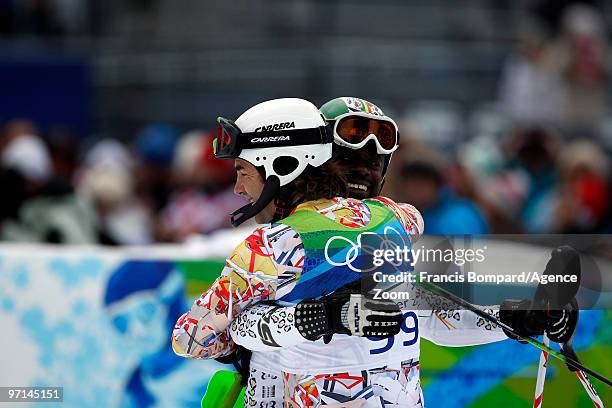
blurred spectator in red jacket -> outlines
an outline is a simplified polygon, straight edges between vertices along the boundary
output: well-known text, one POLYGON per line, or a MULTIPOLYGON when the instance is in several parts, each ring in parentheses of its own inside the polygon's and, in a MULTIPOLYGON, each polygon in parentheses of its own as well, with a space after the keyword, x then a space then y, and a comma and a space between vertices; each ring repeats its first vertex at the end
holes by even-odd
POLYGON ((609 172, 609 164, 608 159, 595 144, 587 140, 577 140, 567 145, 562 153, 560 163, 562 178, 563 182, 559 194, 559 200, 556 215, 556 232, 596 232, 601 225, 609 210, 610 197, 608 184, 609 172))
POLYGON ((212 146, 212 135, 199 130, 195 130, 185 134, 181 139, 176 150, 173 163, 173 177, 176 188, 168 204, 161 212, 159 229, 162 233, 163 241, 181 242, 193 234, 206 234, 221 228, 230 227, 228 214, 234 209, 244 204, 242 199, 233 193, 234 168, 232 162, 220 160, 214 157, 212 146))

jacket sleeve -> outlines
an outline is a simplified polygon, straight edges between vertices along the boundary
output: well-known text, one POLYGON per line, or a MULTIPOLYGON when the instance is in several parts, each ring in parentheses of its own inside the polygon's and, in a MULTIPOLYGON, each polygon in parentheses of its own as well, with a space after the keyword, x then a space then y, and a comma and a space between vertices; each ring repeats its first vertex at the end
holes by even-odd
POLYGON ((253 351, 278 351, 282 348, 294 346, 307 341, 299 332, 295 326, 295 321, 294 316, 295 310, 295 306, 282 306, 259 303, 248 308, 244 311, 232 322, 230 330, 231 337, 235 343, 253 351))
POLYGON ((278 271, 268 246, 262 237, 263 229, 258 229, 237 247, 227 259, 221 275, 194 303, 190 310, 181 316, 176 323, 172 335, 172 345, 176 354, 184 357, 204 359, 211 359, 230 354, 236 348, 229 335, 229 326, 232 320, 248 306, 263 300, 274 300, 276 294, 278 271))
MULTIPOLYGON (((482 318, 469 310, 459 308, 453 302, 417 286, 413 306, 418 310, 419 329, 422 336, 436 344, 444 346, 472 346, 504 340, 508 338, 500 327, 482 318)), ((499 305, 473 305, 493 317, 499 317, 499 305)))
POLYGON ((418 240, 424 232, 424 221, 420 212, 412 205, 405 203, 398 203, 388 198, 380 196, 368 199, 370 201, 376 201, 383 204, 393 212, 402 225, 409 236, 412 244, 418 241, 418 240))
MULTIPOLYGON (((471 346, 489 343, 504 340, 508 338, 500 327, 487 321, 481 317, 468 310, 452 309, 445 310, 434 310, 430 311, 424 316, 419 316, 419 326, 422 336, 436 344, 444 346, 471 346)), ((498 317, 499 311, 499 305, 485 306, 480 306, 476 305, 476 307, 493 316, 498 317)))

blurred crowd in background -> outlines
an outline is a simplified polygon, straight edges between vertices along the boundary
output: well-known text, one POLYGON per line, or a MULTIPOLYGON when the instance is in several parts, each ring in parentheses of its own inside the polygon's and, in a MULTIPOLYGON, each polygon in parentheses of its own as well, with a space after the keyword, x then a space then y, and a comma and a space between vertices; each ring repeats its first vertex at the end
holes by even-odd
MULTIPOLYGON (((612 117, 609 98, 611 63, 609 40, 610 34, 603 10, 587 2, 558 2, 557 18, 550 20, 531 12, 514 34, 512 51, 507 54, 496 78, 497 100, 482 100, 458 110, 452 100, 418 101, 402 107, 395 99, 378 100, 376 95, 350 93, 325 95, 279 94, 272 97, 304 97, 318 104, 337 96, 355 96, 370 100, 389 114, 400 125, 401 145, 393 157, 383 194, 399 201, 411 203, 424 213, 426 233, 464 234, 495 233, 612 233, 611 188, 612 117)), ((202 126, 194 127, 192 123, 152 120, 120 135, 96 133, 84 134, 63 124, 42 127, 31 117, 5 117, 0 107, 0 183, 3 192, 0 202, 0 237, 3 241, 84 244, 131 245, 184 242, 194 236, 230 227, 228 213, 244 204, 233 192, 234 171, 232 163, 215 159, 212 152, 213 122, 216 115, 231 116, 227 111, 202 111, 202 126)), ((91 10, 77 7, 75 1, 40 1, 16 2, 0 0, 0 35, 10 39, 21 34, 55 36, 86 32, 91 10)), ((245 111, 252 103, 236 106, 235 112, 245 111)), ((480 85, 477 78, 473 80, 474 93, 480 85)), ((142 8, 156 2, 140 1, 142 8)))

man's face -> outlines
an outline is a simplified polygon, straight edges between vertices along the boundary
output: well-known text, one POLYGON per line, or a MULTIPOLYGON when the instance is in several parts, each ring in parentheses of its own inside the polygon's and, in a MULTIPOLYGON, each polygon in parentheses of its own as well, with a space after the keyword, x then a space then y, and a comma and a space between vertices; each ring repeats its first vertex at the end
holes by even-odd
MULTIPOLYGON (((262 192, 264 185, 264 179, 254 166, 248 162, 242 159, 236 159, 234 165, 237 175, 236 181, 234 189, 234 193, 247 199, 252 204, 258 200, 262 192)), ((260 212, 254 217, 256 222, 261 224, 271 222, 275 213, 276 208, 273 202, 271 202, 260 212)))
POLYGON ((348 196, 352 198, 363 199, 378 195, 381 187, 383 176, 384 156, 377 154, 376 149, 373 143, 369 143, 361 149, 356 150, 336 145, 334 145, 334 159, 340 164, 347 179, 348 185, 348 196))

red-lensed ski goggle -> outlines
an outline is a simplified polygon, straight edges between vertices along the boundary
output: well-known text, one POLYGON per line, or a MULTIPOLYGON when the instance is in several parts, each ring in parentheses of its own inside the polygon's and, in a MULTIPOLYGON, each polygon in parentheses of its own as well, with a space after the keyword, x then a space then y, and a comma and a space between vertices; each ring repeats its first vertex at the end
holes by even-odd
POLYGON ((242 132, 233 121, 220 117, 217 120, 219 126, 217 135, 213 142, 213 151, 216 158, 223 159, 233 159, 238 158, 243 149, 269 148, 271 147, 305 145, 331 143, 333 139, 325 126, 315 128, 299 129, 282 129, 270 131, 252 132, 242 132))
POLYGON ((393 152, 398 148, 399 140, 399 134, 397 126, 394 121, 389 118, 381 119, 372 118, 370 115, 359 112, 351 112, 340 115, 333 119, 333 132, 335 143, 353 149, 359 149, 366 145, 370 140, 374 140, 378 154, 389 154, 393 152))

